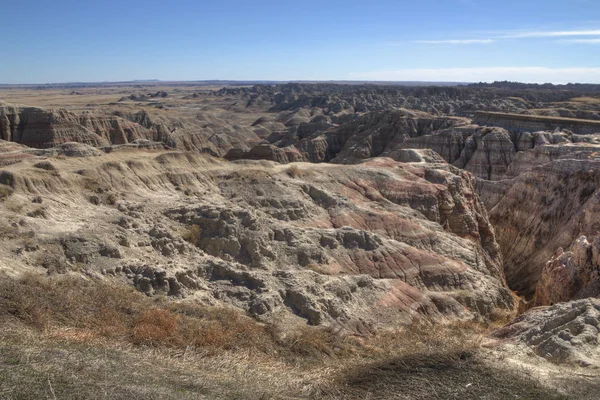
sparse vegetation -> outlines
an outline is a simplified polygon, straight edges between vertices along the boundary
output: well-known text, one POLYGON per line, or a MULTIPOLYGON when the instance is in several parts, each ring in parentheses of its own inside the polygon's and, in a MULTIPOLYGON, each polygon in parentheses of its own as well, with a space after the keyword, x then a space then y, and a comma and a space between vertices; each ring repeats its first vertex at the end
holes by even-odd
POLYGON ((106 203, 110 205, 115 205, 118 199, 117 195, 114 193, 109 193, 106 197, 106 203))
POLYGON ((434 391, 442 397, 460 393, 462 398, 477 398, 484 394, 492 400, 517 395, 532 399, 562 398, 545 390, 525 374, 518 377, 489 367, 477 357, 483 327, 474 323, 462 323, 436 327, 423 323, 396 330, 361 336, 305 325, 291 330, 279 321, 264 325, 230 309, 204 306, 188 302, 176 303, 153 300, 126 286, 63 275, 55 276, 26 275, 18 279, 3 276, 0 280, 0 321, 4 327, 0 333, 0 392, 7 398, 36 398, 52 396, 63 399, 104 397, 109 392, 111 398, 194 398, 205 395, 211 398, 280 398, 284 396, 307 398, 388 398, 402 392, 410 398, 425 398, 434 391), (59 364, 53 353, 61 353, 59 364))
POLYGON ((44 207, 39 207, 27 213, 27 216, 34 218, 47 218, 48 216, 46 211, 44 207))
MULTIPOLYGON (((600 125, 597 94, 565 85, 564 90, 502 82, 481 87, 409 87, 386 85, 291 84, 209 88, 184 84, 147 98, 132 84, 80 87, 70 95, 61 86, 7 90, 9 124, 0 124, 11 140, 16 126, 22 143, 1 141, 0 210, 0 335, 0 399, 181 399, 214 398, 359 399, 418 398, 491 399, 554 399, 562 396, 541 386, 560 387, 553 378, 566 379, 563 392, 574 398, 586 398, 582 374, 570 379, 577 367, 565 363, 551 371, 541 357, 547 356, 528 342, 488 335, 515 318, 502 276, 543 262, 559 243, 568 252, 569 236, 596 232, 594 200, 598 138, 593 130, 600 125), (490 110, 479 128, 473 118, 490 110), (487 220, 494 211, 497 230, 487 220), (18 102, 49 108, 20 107, 18 102)), ((512 288, 530 278, 516 274, 509 282, 512 288)), ((534 305, 514 296, 520 312, 534 305)), ((577 336, 567 328, 554 337, 577 336)), ((597 375, 592 367, 580 371, 597 375)))
POLYGON ((286 169, 286 173, 289 177, 294 178, 301 178, 305 177, 309 175, 309 171, 304 169, 302 169, 297 165, 293 164, 295 165, 292 165, 286 169))
POLYGON ((9 186, 4 185, 0 184, 0 201, 2 201, 12 195, 13 191, 9 186))
POLYGON ((32 165, 36 168, 43 169, 49 171, 57 171, 57 168, 49 161, 43 161, 32 165))
POLYGON ((187 226, 182 234, 183 239, 190 243, 194 245, 198 245, 200 238, 201 240, 202 231, 201 227, 199 225, 193 224, 188 227, 187 226))

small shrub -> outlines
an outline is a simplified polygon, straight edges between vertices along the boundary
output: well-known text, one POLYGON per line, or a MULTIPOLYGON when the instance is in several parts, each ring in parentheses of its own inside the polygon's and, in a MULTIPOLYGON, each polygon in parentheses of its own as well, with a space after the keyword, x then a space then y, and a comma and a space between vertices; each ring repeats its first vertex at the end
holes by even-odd
POLYGON ((190 226, 184 231, 182 235, 183 239, 192 244, 197 246, 199 244, 200 240, 202 237, 202 230, 200 226, 195 224, 190 226))
POLYGON ((3 222, 0 222, 0 238, 14 238, 18 232, 18 228, 3 222))
POLYGON ((100 197, 96 195, 93 195, 89 197, 89 199, 90 203, 94 205, 99 205, 103 202, 102 201, 100 197))
POLYGON ((5 199, 9 197, 13 194, 13 189, 8 186, 0 184, 0 201, 5 199))
POLYGON ((115 193, 109 193, 106 198, 106 203, 110 205, 115 205, 118 199, 115 193))
POLYGON ((287 167, 286 174, 289 176, 293 178, 298 178, 304 176, 305 171, 300 169, 297 165, 293 165, 288 168, 287 167))
MULTIPOLYGON (((49 275, 54 274, 63 274, 67 273, 71 269, 66 259, 63 254, 56 252, 42 252, 36 256, 34 261, 35 265, 43 267, 49 275)), ((25 248, 27 249, 27 244, 25 248)))
POLYGON ((306 267, 306 268, 315 272, 322 275, 331 275, 331 271, 326 267, 322 265, 311 262, 306 267))
POLYGON ((27 216, 34 218, 47 218, 47 214, 46 210, 42 207, 39 207, 27 213, 27 216))
POLYGON ((47 161, 43 161, 33 165, 33 167, 46 170, 49 171, 57 171, 57 169, 51 162, 47 161))

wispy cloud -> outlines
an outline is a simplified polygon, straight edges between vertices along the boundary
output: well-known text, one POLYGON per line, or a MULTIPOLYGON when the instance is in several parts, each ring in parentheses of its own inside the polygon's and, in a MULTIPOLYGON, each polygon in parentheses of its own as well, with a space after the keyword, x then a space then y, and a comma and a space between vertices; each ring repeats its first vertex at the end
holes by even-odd
POLYGON ((548 38, 563 37, 586 36, 600 36, 600 30, 569 30, 565 31, 530 31, 518 32, 510 33, 497 38, 504 39, 532 38, 548 38))
POLYGON ((430 44, 449 44, 455 45, 478 44, 489 44, 495 41, 491 39, 452 39, 448 40, 417 40, 413 43, 430 44))
POLYGON ((577 44, 600 44, 600 38, 594 38, 590 39, 569 39, 555 41, 558 43, 577 44))
POLYGON ((513 39, 557 38, 569 38, 595 36, 599 38, 579 39, 567 39, 556 42, 569 43, 586 43, 591 44, 600 43, 600 31, 599 29, 589 29, 585 30, 581 29, 577 30, 534 31, 517 31, 498 33, 481 38, 457 39, 423 40, 416 40, 412 43, 427 44, 443 44, 458 45, 481 44, 489 44, 504 40, 513 39))
POLYGON ((600 68, 556 68, 534 67, 471 67, 467 68, 408 69, 384 70, 349 74, 349 79, 356 80, 399 81, 428 81, 469 82, 489 82, 506 80, 533 83, 543 83, 547 82, 556 83, 582 82, 589 83, 600 83, 600 68))

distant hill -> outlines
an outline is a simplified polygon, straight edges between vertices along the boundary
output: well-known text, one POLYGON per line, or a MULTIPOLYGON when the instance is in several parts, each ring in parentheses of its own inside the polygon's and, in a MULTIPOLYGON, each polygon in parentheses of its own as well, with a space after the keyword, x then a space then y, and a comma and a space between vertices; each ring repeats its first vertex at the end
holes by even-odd
POLYGON ((491 83, 482 83, 484 82, 470 84, 467 86, 477 88, 495 88, 500 89, 523 90, 566 90, 578 92, 593 93, 600 93, 600 84, 572 83, 557 85, 550 83, 538 84, 534 84, 506 81, 498 81, 491 83))
POLYGON ((305 81, 301 80, 291 81, 249 80, 245 81, 229 80, 209 80, 187 81, 163 81, 156 79, 150 79, 148 80, 116 81, 112 82, 105 81, 99 82, 72 82, 56 83, 34 84, 0 84, 0 87, 23 87, 43 89, 64 88, 106 87, 113 86, 133 85, 152 86, 160 85, 181 86, 238 86, 261 85, 278 85, 288 83, 330 83, 352 85, 362 85, 366 84, 381 85, 412 86, 461 86, 468 85, 468 82, 436 82, 414 81, 350 81, 340 80, 318 81, 305 81))

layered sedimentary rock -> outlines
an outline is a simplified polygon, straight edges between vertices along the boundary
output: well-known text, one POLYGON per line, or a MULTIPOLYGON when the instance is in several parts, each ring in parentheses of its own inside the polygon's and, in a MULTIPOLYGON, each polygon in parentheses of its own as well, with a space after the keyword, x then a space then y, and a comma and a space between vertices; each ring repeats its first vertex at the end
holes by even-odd
POLYGON ((246 151, 235 149, 226 154, 228 159, 266 159, 282 163, 300 161, 344 163, 353 163, 372 157, 383 156, 399 159, 406 155, 406 149, 430 149, 442 156, 447 162, 473 173, 477 177, 490 180, 498 180, 504 177, 518 149, 515 143, 521 139, 501 128, 488 128, 472 125, 468 119, 453 117, 437 117, 421 112, 405 110, 395 110, 368 113, 340 125, 327 125, 323 128, 316 128, 316 134, 311 131, 304 135, 299 134, 297 130, 288 129, 288 131, 270 135, 264 142, 246 151))
MULTIPOLYGON (((536 166, 510 181, 503 181, 497 186, 492 183, 486 186, 495 186, 500 191, 491 196, 483 196, 490 208, 490 218, 496 229, 498 241, 501 247, 505 262, 505 272, 508 283, 512 288, 529 297, 533 296, 538 281, 547 262, 558 248, 568 249, 582 235, 593 237, 600 228, 597 217, 600 212, 598 194, 600 182, 600 163, 595 156, 595 150, 582 153, 568 154, 553 161, 536 166)), ((484 185, 480 185, 480 189, 486 190, 484 185)))
POLYGON ((41 264, 51 272, 77 270, 93 276, 127 281, 149 295, 163 294, 216 304, 230 304, 263 319, 283 311, 314 324, 336 322, 352 326, 405 323, 418 316, 434 319, 450 316, 488 315, 496 308, 510 308, 513 300, 502 277, 502 258, 484 207, 475 194, 473 176, 446 164, 400 163, 387 158, 369 160, 356 165, 277 164, 265 161, 244 161, 228 163, 189 153, 168 152, 161 154, 116 152, 80 161, 69 158, 51 160, 52 169, 30 166, 26 160, 18 168, 6 167, 0 174, 0 184, 10 187, 11 194, 4 203, 31 204, 17 214, 0 204, 4 220, 24 219, 6 244, 7 253, 0 253, 0 263, 23 268, 41 264), (19 250, 19 232, 34 231, 27 248, 19 250), (30 198, 40 199, 44 211, 36 211, 39 203, 31 203, 30 198), (32 245, 44 242, 43 248, 32 245))
POLYGON ((438 153, 448 162, 472 173, 477 177, 489 180, 498 180, 503 178, 516 153, 516 149, 509 132, 501 128, 483 128, 476 125, 465 125, 446 129, 436 130, 430 134, 408 139, 400 146, 406 148, 428 148, 438 153))
POLYGON ((534 305, 550 305, 555 303, 590 297, 600 297, 600 237, 596 237, 590 243, 584 235, 575 241, 567 253, 560 247, 545 265, 540 279, 537 284, 534 299, 534 305))
POLYGON ((50 147, 61 143, 75 141, 96 146, 109 145, 107 138, 101 136, 81 125, 75 115, 65 110, 58 110, 48 111, 38 108, 31 107, 23 108, 5 106, 0 109, 0 138, 33 147, 41 148, 50 147))
POLYGON ((0 107, 0 138, 35 148, 47 148, 68 142, 77 142, 91 145, 95 147, 106 146, 113 144, 123 144, 138 139, 157 139, 154 132, 144 127, 115 116, 108 116, 85 113, 78 115, 66 110, 49 110, 33 107, 5 106, 0 107))
POLYGON ((26 146, 21 145, 11 142, 0 140, 0 167, 21 162, 25 159, 33 157, 33 154, 28 154, 26 146))
POLYGON ((492 337, 510 340, 514 343, 529 347, 537 355, 557 364, 574 364, 584 367, 599 367, 600 351, 598 344, 600 340, 600 299, 585 299, 576 301, 557 304, 550 307, 540 307, 527 311, 505 327, 495 332, 492 337))
MULTIPOLYGON (((233 96, 240 97, 247 101, 248 106, 259 104, 269 104, 272 111, 291 110, 305 108, 318 108, 328 115, 386 110, 393 108, 403 108, 423 111, 437 115, 458 115, 478 110, 490 110, 508 112, 516 112, 528 107, 527 101, 547 97, 547 95, 533 92, 521 93, 527 100, 513 96, 515 92, 492 90, 476 90, 465 87, 407 87, 388 85, 361 85, 309 84, 291 83, 280 85, 259 85, 243 88, 224 88, 213 94, 217 96, 233 96)), ((562 100, 566 99, 565 93, 558 97, 562 100)))
POLYGON ((401 144, 410 138, 429 135, 435 131, 457 125, 465 124, 469 121, 463 118, 441 117, 434 117, 425 113, 406 110, 394 110, 396 111, 367 113, 348 122, 337 125, 326 125, 327 129, 308 130, 305 134, 299 133, 298 129, 293 129, 269 136, 265 142, 246 152, 235 150, 226 156, 231 159, 248 158, 262 158, 284 163, 298 161, 348 163, 354 163, 368 158, 380 156, 394 156, 395 151, 402 149, 401 144))
POLYGON ((135 143, 144 140, 162 144, 168 147, 206 152, 219 157, 234 146, 243 149, 249 148, 246 142, 250 142, 260 140, 251 128, 232 125, 213 116, 198 115, 192 120, 172 119, 162 116, 152 116, 144 110, 131 113, 119 112, 107 115, 100 112, 84 112, 76 113, 62 109, 49 109, 15 106, 2 103, 0 107, 0 140, 11 141, 35 148, 51 148, 67 142, 76 142, 98 147, 135 143))
POLYGON ((501 127, 511 131, 520 132, 552 131, 557 130, 568 130, 577 134, 595 134, 600 133, 600 121, 592 120, 585 120, 573 118, 563 118, 537 115, 515 114, 482 111, 478 111, 474 120, 477 124, 482 125, 501 127))

